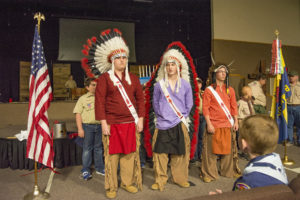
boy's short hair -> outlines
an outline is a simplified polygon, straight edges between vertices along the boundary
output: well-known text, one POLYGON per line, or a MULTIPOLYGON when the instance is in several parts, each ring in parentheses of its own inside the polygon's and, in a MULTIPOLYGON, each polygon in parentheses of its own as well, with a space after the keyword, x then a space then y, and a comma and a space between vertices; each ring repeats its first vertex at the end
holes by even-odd
POLYGON ((248 117, 244 119, 242 125, 240 129, 240 135, 241 139, 244 139, 248 144, 250 148, 250 153, 259 155, 263 155, 268 154, 273 152, 277 146, 279 134, 277 123, 271 117, 267 116, 258 115, 254 115, 248 117))
POLYGON ((249 91, 251 91, 251 87, 246 85, 246 87, 245 85, 242 89, 242 96, 245 96, 249 94, 249 91))
POLYGON ((94 78, 89 78, 91 77, 87 78, 86 78, 84 82, 84 86, 86 87, 90 87, 88 86, 92 83, 90 82, 97 80, 94 78))

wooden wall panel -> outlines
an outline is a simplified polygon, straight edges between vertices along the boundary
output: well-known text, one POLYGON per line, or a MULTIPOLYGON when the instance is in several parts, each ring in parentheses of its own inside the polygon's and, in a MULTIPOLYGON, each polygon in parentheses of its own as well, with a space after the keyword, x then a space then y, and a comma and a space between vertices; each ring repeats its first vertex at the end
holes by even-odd
POLYGON ((19 97, 20 101, 28 101, 29 99, 29 86, 30 70, 31 62, 20 61, 20 65, 19 82, 19 97))
POLYGON ((68 79, 68 78, 71 73, 71 64, 55 63, 53 65, 53 94, 55 99, 61 99, 59 98, 66 99, 69 95, 66 88, 65 89, 65 84, 68 79))

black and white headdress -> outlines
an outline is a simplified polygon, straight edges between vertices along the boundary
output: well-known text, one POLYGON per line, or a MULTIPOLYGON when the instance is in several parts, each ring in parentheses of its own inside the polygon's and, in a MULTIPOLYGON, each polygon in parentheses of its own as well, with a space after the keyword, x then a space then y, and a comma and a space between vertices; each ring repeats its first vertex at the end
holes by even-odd
MULTIPOLYGON (((100 75, 106 72, 110 72, 111 80, 114 73, 114 59, 118 57, 124 57, 122 56, 129 57, 129 49, 125 41, 122 36, 122 34, 119 30, 115 28, 116 29, 109 29, 102 31, 98 37, 93 37, 87 40, 87 44, 83 45, 84 49, 83 48, 82 53, 86 56, 81 61, 82 66, 85 71, 87 76, 96 78, 100 75)), ((125 79, 131 86, 131 81, 128 72, 128 60, 127 65, 125 71, 125 79)))

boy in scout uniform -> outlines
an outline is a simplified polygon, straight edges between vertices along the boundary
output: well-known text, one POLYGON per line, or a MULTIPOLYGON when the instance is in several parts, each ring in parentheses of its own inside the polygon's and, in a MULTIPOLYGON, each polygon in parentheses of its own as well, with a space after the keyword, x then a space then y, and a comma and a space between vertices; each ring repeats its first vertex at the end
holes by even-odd
POLYGON ((264 94, 263 87, 266 83, 267 78, 265 74, 259 74, 256 79, 256 81, 254 81, 248 84, 250 87, 252 91, 253 97, 255 98, 253 103, 254 105, 254 107, 255 113, 260 114, 266 114, 266 95, 264 94))
POLYGON ((249 189, 253 188, 280 184, 287 185, 288 183, 287 177, 279 154, 273 152, 277 146, 278 139, 279 133, 277 125, 275 121, 271 118, 267 116, 257 115, 253 115, 244 119, 240 129, 239 143, 242 150, 247 153, 251 160, 247 164, 241 177, 236 180, 233 187, 233 190, 240 190, 249 189))
POLYGON ((95 120, 95 108, 94 104, 95 100, 95 91, 97 83, 94 78, 87 78, 84 83, 86 88, 88 92, 79 98, 73 111, 76 116, 76 121, 78 132, 79 137, 84 138, 83 146, 82 161, 83 167, 81 171, 82 173, 82 177, 84 180, 88 180, 92 177, 90 168, 92 163, 92 155, 94 151, 94 162, 97 175, 98 174, 104 175, 104 165, 102 153, 102 133, 101 128, 100 121, 95 120))
POLYGON ((72 89, 76 89, 77 88, 77 84, 76 83, 73 79, 73 75, 69 75, 69 77, 65 84, 65 86, 67 89, 69 97, 67 98, 71 99, 72 97, 72 89))
MULTIPOLYGON (((251 160, 249 161, 244 170, 242 176, 238 178, 235 182, 232 190, 235 191, 267 186, 274 185, 288 185, 288 179, 279 154, 272 152, 276 149, 278 140, 279 133, 278 128, 276 122, 272 118, 268 116, 258 115, 252 115, 245 118, 240 128, 239 144, 242 150, 247 153, 251 160)), ((216 188, 216 191, 209 192, 210 195, 215 194, 222 193, 222 191, 216 188)))
POLYGON ((298 73, 297 71, 290 71, 288 75, 289 77, 291 92, 291 97, 287 99, 288 119, 288 139, 289 141, 288 145, 293 143, 293 130, 294 124, 297 128, 297 137, 298 137, 297 141, 297 145, 300 146, 300 84, 299 80, 298 73))

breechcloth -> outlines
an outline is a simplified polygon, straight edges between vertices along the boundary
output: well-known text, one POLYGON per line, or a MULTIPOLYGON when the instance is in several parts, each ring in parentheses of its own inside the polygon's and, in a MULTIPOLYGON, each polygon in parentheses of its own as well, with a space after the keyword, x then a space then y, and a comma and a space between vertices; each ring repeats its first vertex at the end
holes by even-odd
MULTIPOLYGON (((136 151, 128 154, 121 154, 123 153, 115 154, 109 154, 109 136, 102 134, 102 138, 104 150, 105 162, 105 190, 116 191, 118 190, 118 180, 117 173, 119 161, 120 161, 120 169, 121 185, 125 186, 136 185, 138 189, 142 190, 142 178, 141 171, 139 154, 140 138, 140 133, 136 132, 136 151)), ((110 130, 110 125, 109 128, 110 130)))
MULTIPOLYGON (((174 182, 180 184, 184 183, 188 181, 188 168, 190 156, 190 137, 189 137, 187 129, 183 123, 181 123, 182 130, 183 130, 185 145, 185 154, 183 155, 179 155, 171 154, 170 157, 171 174, 174 182)), ((159 184, 159 188, 161 191, 164 189, 164 185, 167 183, 168 177, 167 171, 168 167, 169 155, 165 153, 157 153, 153 152, 153 161, 154 165, 153 166, 155 174, 155 183, 159 184)), ((152 149, 154 149, 158 132, 158 129, 156 129, 153 136, 152 143, 152 149)))
POLYGON ((211 179, 214 180, 218 179, 218 177, 217 158, 220 157, 220 175, 226 177, 230 177, 230 178, 234 177, 235 174, 241 174, 241 172, 238 166, 237 146, 236 143, 236 134, 232 129, 231 132, 231 150, 230 154, 225 155, 221 155, 213 154, 212 149, 212 134, 208 133, 206 128, 203 137, 203 149, 202 154, 201 171, 201 175, 204 179, 206 177, 211 179))

